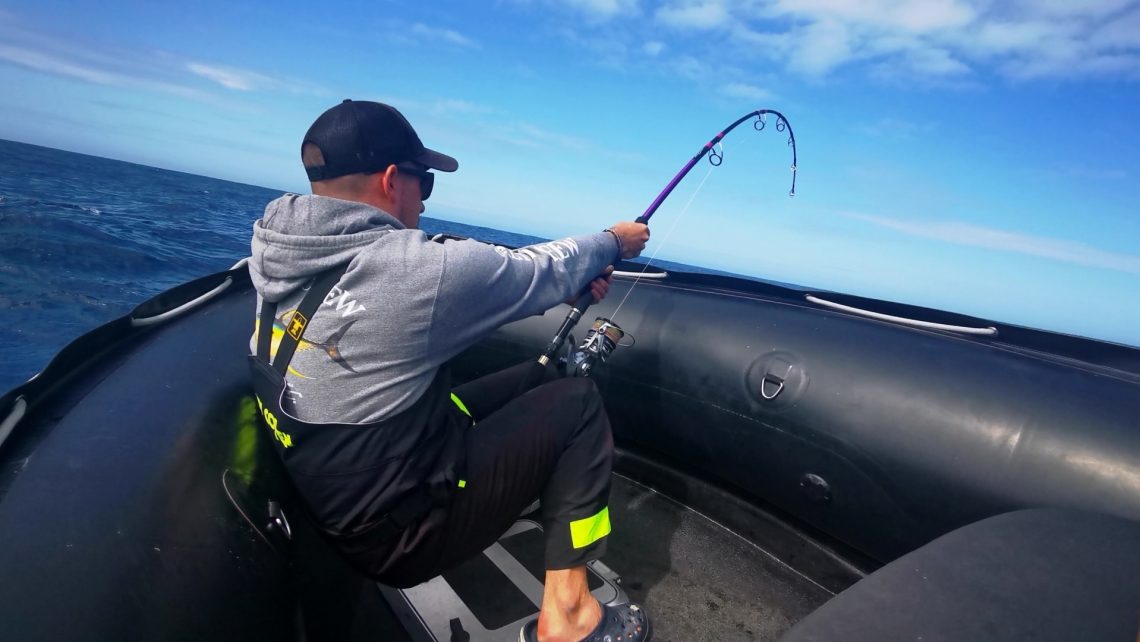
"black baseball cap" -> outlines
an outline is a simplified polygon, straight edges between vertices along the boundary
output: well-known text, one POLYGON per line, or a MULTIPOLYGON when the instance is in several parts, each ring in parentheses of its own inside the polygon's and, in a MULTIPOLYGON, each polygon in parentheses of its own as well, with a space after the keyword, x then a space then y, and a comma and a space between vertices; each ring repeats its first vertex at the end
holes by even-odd
POLYGON ((320 115, 306 133, 302 145, 313 143, 319 148, 324 159, 324 165, 305 168, 311 182, 352 174, 382 171, 392 164, 408 161, 413 161, 429 168, 447 172, 454 172, 458 166, 456 159, 425 147, 407 119, 395 108, 383 103, 347 99, 320 115))

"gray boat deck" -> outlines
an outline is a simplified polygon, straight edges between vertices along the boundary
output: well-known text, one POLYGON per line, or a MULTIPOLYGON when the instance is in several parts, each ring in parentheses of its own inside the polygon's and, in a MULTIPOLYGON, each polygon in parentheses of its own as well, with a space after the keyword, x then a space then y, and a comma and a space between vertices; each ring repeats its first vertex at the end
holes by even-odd
MULTIPOLYGON (((613 526, 607 551, 591 580, 591 589, 602 602, 628 600, 642 605, 651 617, 657 642, 775 641, 793 625, 863 574, 837 555, 766 512, 704 484, 676 475, 655 476, 644 461, 625 455, 620 458, 628 473, 651 472, 639 482, 626 474, 614 474, 609 507, 613 526), (697 511, 677 499, 707 507, 716 517, 697 511), (670 488, 670 495, 649 486, 670 488)), ((524 519, 480 556, 424 584, 402 591, 380 587, 416 641, 455 640, 451 626, 461 626, 472 642, 514 639, 521 624, 536 615, 542 598, 542 539, 537 523, 524 519)))
POLYGON ((633 602, 643 604, 655 625, 655 640, 661 642, 747 640, 774 640, 793 625, 832 596, 831 591, 780 560, 776 556, 719 523, 643 485, 621 476, 615 476, 611 496, 612 533, 608 553, 602 560, 622 577, 622 586, 633 602))

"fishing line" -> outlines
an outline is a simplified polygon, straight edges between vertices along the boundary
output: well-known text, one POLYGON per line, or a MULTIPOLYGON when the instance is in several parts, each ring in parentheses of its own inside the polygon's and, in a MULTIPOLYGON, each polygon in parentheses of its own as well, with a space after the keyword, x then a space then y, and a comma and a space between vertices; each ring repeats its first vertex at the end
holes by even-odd
MULTIPOLYGON (((713 168, 723 163, 725 148, 721 140, 739 125, 754 118, 753 127, 756 131, 763 131, 766 125, 765 116, 770 113, 776 117, 775 131, 787 134, 787 143, 792 152, 792 182, 789 196, 795 196, 797 156, 794 134, 790 124, 780 112, 768 109, 760 109, 740 117, 706 143, 682 168, 665 187, 636 222, 646 224, 664 201, 701 159, 708 155, 711 166, 653 253, 643 267, 621 301, 615 309, 614 316, 621 309, 644 274, 671 236, 711 174, 713 168)), ((617 347, 624 332, 610 319, 599 317, 591 329, 586 342, 573 356, 573 360, 583 367, 578 369, 585 375, 593 363, 605 360, 617 347)), ((548 346, 535 362, 539 367, 534 372, 539 373, 556 358, 569 334, 586 310, 595 300, 588 290, 577 299, 548 346)), ((571 357, 562 357, 563 362, 571 357)))
POLYGON ((782 133, 786 131, 788 135, 788 146, 792 149, 793 159, 791 170, 793 175, 792 184, 789 196, 795 196, 795 180, 798 161, 794 136, 790 124, 781 113, 765 109, 750 113, 740 118, 710 141, 670 183, 638 221, 647 223, 650 218, 676 185, 700 158, 709 153, 709 167, 698 186, 671 225, 664 238, 656 247, 653 253, 640 271, 611 316, 609 320, 614 319, 660 251, 668 241, 680 221, 685 215, 714 169, 722 164, 726 148, 723 143, 724 136, 738 125, 754 116, 758 119, 752 123, 755 131, 763 131, 766 126, 765 116, 773 113, 776 117, 775 131, 782 133), (715 148, 720 147, 719 154, 715 148))
MULTIPOLYGON (((638 283, 643 275, 653 262, 659 252, 666 244, 680 221, 685 215, 716 166, 710 163, 705 175, 691 195, 678 216, 674 220, 666 232, 664 239, 658 244, 641 270, 610 317, 611 320, 617 317, 618 313, 638 283)), ((722 156, 725 150, 723 144, 719 144, 722 156)))

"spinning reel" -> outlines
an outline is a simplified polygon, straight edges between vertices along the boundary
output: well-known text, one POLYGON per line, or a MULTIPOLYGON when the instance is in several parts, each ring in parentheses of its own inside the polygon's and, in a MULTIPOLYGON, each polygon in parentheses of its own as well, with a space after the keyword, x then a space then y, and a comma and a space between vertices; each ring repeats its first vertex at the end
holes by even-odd
POLYGON ((617 324, 604 317, 597 317, 595 321, 587 333, 583 342, 576 348, 569 349, 566 355, 560 359, 560 365, 569 371, 570 376, 583 377, 588 377, 596 364, 605 363, 618 346, 632 346, 634 343, 632 335, 629 335, 630 343, 626 344, 620 343, 626 334, 617 324))

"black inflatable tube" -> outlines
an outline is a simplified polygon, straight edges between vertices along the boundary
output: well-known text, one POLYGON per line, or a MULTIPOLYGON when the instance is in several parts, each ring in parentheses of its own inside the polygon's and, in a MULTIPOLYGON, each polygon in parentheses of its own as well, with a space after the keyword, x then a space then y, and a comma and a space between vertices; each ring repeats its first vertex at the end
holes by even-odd
MULTIPOLYGON (((1022 507, 1069 507, 1140 518, 1140 350, 1002 325, 995 340, 910 328, 818 308, 804 301, 802 290, 710 276, 674 275, 664 282, 641 282, 616 320, 638 339, 597 372, 619 444, 644 457, 674 462, 747 498, 769 503, 881 561, 889 561, 947 531, 986 516, 1022 507), (777 394, 769 377, 774 364, 785 385, 777 394)), ((347 634, 367 613, 369 630, 398 632, 383 604, 361 609, 345 606, 372 595, 299 518, 291 541, 266 528, 270 498, 297 516, 293 494, 253 417, 244 362, 254 301, 244 268, 189 284, 140 306, 133 317, 159 315, 231 279, 233 285, 214 300, 166 324, 139 328, 122 318, 70 344, 36 379, 0 397, 0 422, 21 398, 29 406, 0 451, 0 564, 5 572, 0 611, 13 630, 46 639, 288 638, 302 630, 347 634)), ((466 377, 539 354, 561 314, 553 313, 509 325, 457 360, 456 371, 466 377)), ((859 301, 881 312, 957 324, 988 322, 881 302, 859 301)), ((592 313, 609 316, 631 282, 623 279, 592 313)))
MULTIPOLYGON (((957 527, 1008 510, 1046 506, 1089 509, 1140 519, 1140 350, 911 307, 827 294, 829 298, 886 313, 957 325, 998 326, 996 339, 907 327, 821 308, 806 302, 802 291, 709 276, 684 275, 665 281, 641 282, 615 320, 638 340, 634 348, 622 348, 598 374, 619 445, 687 465, 691 471, 773 505, 881 561, 887 561, 957 527), (766 373, 788 379, 773 400, 764 398, 776 388, 766 373)), ((473 375, 540 350, 553 319, 548 315, 508 326, 460 363, 473 375)), ((590 315, 610 316, 630 283, 623 280, 590 315)))
POLYGON ((89 334, 64 350, 42 375, 0 399, 4 413, 19 396, 30 401, 27 413, 0 447, 0 565, 0 617, 14 637, 31 640, 348 640, 364 634, 397 641, 407 637, 372 585, 346 565, 310 526, 257 418, 243 356, 251 330, 252 292, 247 275, 237 272, 232 287, 201 307, 157 327, 133 327, 129 319, 154 316, 210 290, 227 276, 215 274, 177 296, 154 299, 131 314, 89 334), (269 501, 284 507, 291 535, 270 527, 269 501))

